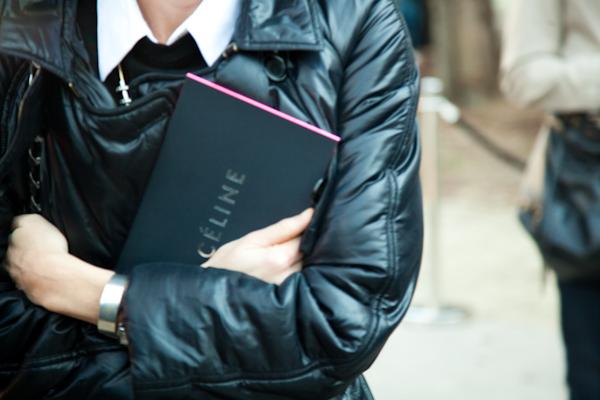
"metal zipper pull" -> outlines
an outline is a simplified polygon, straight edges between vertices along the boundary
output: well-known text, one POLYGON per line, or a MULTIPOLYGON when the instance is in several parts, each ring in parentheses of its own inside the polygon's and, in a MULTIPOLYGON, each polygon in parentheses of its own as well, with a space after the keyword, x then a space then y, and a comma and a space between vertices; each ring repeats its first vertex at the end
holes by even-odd
POLYGON ((239 50, 237 43, 233 42, 231 42, 225 49, 222 54, 222 58, 226 59, 227 58, 231 56, 233 54, 238 52, 239 50))
POLYGON ((68 82, 68 86, 71 91, 77 98, 81 97, 78 90, 76 88, 74 83, 72 82, 68 82))
POLYGON ((130 87, 126 83, 123 71, 121 64, 119 64, 118 67, 119 80, 119 84, 115 91, 121 94, 122 98, 119 103, 124 106, 129 106, 132 102, 129 92, 130 87))

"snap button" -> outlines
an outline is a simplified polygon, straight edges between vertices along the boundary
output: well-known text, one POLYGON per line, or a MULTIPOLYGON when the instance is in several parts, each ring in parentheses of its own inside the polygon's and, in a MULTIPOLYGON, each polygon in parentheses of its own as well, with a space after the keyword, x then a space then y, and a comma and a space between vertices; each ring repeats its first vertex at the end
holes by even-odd
POLYGON ((265 61, 265 65, 267 73, 269 79, 276 82, 280 82, 286 79, 287 75, 287 69, 286 62, 284 58, 278 55, 272 55, 265 61))

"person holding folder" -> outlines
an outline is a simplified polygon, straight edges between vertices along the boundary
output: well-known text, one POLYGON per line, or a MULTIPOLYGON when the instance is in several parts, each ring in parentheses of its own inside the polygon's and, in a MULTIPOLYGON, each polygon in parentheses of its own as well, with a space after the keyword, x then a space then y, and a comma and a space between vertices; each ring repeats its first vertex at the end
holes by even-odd
MULTIPOLYGON (((421 195, 418 176, 419 146, 415 116, 418 94, 418 74, 406 28, 396 1, 226 0, 52 0, 0 1, 0 234, 5 265, 0 274, 0 399, 372 399, 362 373, 368 369, 407 310, 414 290, 420 263, 422 243, 421 195), (164 262, 136 266, 126 274, 115 274, 114 269, 141 200, 187 72, 203 77, 341 137, 321 196, 312 208, 221 246, 202 267, 164 262)), ((199 157, 212 149, 197 149, 199 157)))

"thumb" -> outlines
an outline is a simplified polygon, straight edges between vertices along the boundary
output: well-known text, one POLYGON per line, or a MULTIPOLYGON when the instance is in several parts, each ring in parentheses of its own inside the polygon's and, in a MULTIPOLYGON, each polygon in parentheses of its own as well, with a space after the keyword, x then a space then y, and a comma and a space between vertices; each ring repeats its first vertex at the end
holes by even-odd
POLYGON ((292 217, 283 219, 276 223, 267 227, 250 233, 246 235, 246 239, 250 240, 254 243, 261 246, 268 246, 275 245, 290 241, 290 240, 299 236, 305 231, 309 224, 314 212, 313 208, 309 208, 299 214, 292 217))

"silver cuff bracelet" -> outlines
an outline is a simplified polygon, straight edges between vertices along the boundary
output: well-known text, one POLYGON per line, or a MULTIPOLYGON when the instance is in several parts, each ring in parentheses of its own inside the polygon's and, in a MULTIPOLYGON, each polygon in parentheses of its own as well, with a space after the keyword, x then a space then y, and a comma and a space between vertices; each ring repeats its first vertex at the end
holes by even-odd
POLYGON ((117 326, 117 322, 118 314, 124 293, 127 287, 128 279, 125 275, 114 274, 105 286, 102 292, 100 300, 99 315, 97 326, 99 332, 118 339, 123 343, 123 333, 124 327, 117 326))

